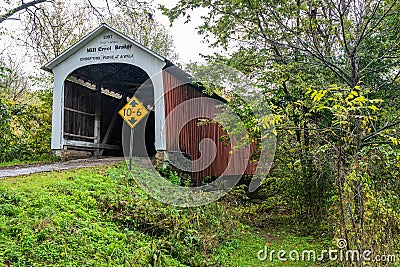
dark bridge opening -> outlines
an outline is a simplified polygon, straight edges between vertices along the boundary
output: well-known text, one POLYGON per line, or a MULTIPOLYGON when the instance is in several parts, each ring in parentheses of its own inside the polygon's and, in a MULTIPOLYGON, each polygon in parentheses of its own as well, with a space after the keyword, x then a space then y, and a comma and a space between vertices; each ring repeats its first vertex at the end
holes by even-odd
POLYGON ((71 150, 90 151, 93 155, 100 156, 104 155, 123 156, 122 143, 122 131, 123 121, 118 112, 134 94, 150 112, 144 119, 135 126, 134 137, 134 143, 142 143, 143 147, 134 150, 134 156, 152 156, 156 153, 155 144, 154 93, 154 88, 146 72, 137 66, 119 63, 111 63, 107 64, 95 64, 82 67, 72 72, 65 82, 64 91, 64 128, 63 135, 65 142, 64 148, 71 150))

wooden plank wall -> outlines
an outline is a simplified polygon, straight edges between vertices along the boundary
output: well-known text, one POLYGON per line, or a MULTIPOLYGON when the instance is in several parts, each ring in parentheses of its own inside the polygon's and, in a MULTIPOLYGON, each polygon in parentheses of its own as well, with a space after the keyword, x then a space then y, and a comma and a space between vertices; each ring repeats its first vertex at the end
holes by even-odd
MULTIPOLYGON (((95 125, 95 107, 96 91, 81 85, 69 81, 65 81, 65 101, 64 112, 65 116, 64 123, 64 137, 66 140, 87 142, 90 143, 95 143, 94 129, 95 125)), ((108 129, 115 114, 121 106, 121 100, 109 96, 101 93, 100 103, 101 113, 100 128, 100 143, 103 145, 114 145, 121 146, 122 142, 121 138, 122 132, 122 118, 118 115, 115 121, 114 121, 112 129, 108 129), (106 142, 103 142, 106 134, 109 130, 109 133, 106 142)), ((119 155, 123 152, 119 151, 107 151, 107 154, 114 155, 119 155)), ((93 150, 93 146, 87 145, 80 148, 82 149, 86 148, 89 150, 93 150)))
POLYGON ((93 142, 93 139, 89 139, 94 136, 94 118, 95 109, 94 98, 95 92, 83 86, 67 81, 65 81, 64 100, 65 101, 64 105, 65 109, 64 116, 64 130, 65 138, 69 140, 93 142), (82 138, 76 136, 85 136, 89 138, 82 138))
MULTIPOLYGON (((202 171, 192 173, 193 178, 197 179, 199 184, 202 178, 207 176, 218 177, 223 174, 228 165, 229 160, 232 160, 231 149, 231 143, 225 144, 219 140, 225 133, 223 129, 217 124, 213 124, 199 125, 199 120, 191 120, 186 124, 180 133, 178 132, 182 124, 188 120, 188 113, 196 112, 195 108, 200 109, 200 114, 204 114, 212 118, 218 112, 217 107, 211 106, 202 98, 199 105, 193 105, 191 110, 176 113, 173 117, 167 120, 167 150, 172 151, 181 151, 190 154, 193 160, 197 159, 201 156, 198 148, 201 140, 208 138, 214 140, 217 148, 217 154, 212 164, 202 171)), ((165 113, 166 117, 181 103, 187 100, 206 96, 189 84, 181 85, 180 79, 165 70, 163 74, 165 97, 164 96, 165 106, 165 113)), ((245 174, 253 174, 255 170, 256 164, 243 160, 246 154, 243 149, 234 153, 235 158, 234 165, 230 165, 228 170, 224 175, 237 175, 241 173, 240 170, 246 169, 245 174)), ((192 166, 193 169, 198 166, 192 166)))

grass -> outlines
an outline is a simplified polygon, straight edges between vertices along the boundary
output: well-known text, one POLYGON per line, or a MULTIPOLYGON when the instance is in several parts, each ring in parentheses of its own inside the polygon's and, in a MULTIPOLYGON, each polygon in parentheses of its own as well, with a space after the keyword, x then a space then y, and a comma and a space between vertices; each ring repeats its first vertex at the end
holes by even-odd
POLYGON ((329 265, 325 259, 325 263, 321 261, 308 260, 308 254, 305 254, 306 261, 294 260, 296 256, 294 253, 292 260, 289 255, 290 251, 298 251, 299 255, 299 259, 301 259, 301 253, 305 250, 309 250, 316 251, 318 257, 320 252, 327 248, 326 241, 316 240, 315 237, 307 236, 295 235, 288 233, 288 229, 275 229, 273 233, 270 233, 264 229, 249 229, 243 232, 241 236, 230 241, 221 248, 222 251, 226 251, 231 255, 225 263, 226 266, 252 267, 257 266, 302 266, 306 267, 311 266, 335 266, 333 265, 329 265), (286 254, 282 257, 288 260, 278 260, 278 251, 286 251, 286 254), (259 257, 265 258, 260 260, 259 257))
POLYGON ((240 223, 240 207, 231 205, 229 201, 223 200, 203 207, 187 209, 180 209, 159 203, 148 196, 136 185, 123 164, 108 167, 93 168, 36 174, 22 177, 0 180, 0 266, 195 266, 319 266, 306 263, 294 262, 262 262, 257 259, 257 252, 263 249, 266 243, 270 249, 322 249, 321 240, 290 233, 287 228, 276 229, 272 232, 240 223))
POLYGON ((107 179, 106 173, 99 170, 82 170, 69 172, 42 174, 33 175, 26 178, 12 179, 3 181, 0 191, 1 197, 4 201, 0 211, 1 245, 1 254, 4 264, 13 264, 19 266, 36 265, 50 265, 55 264, 59 265, 80 266, 100 265, 109 263, 122 264, 121 260, 130 256, 129 254, 140 247, 140 242, 145 242, 145 238, 140 238, 139 233, 126 229, 121 229, 108 220, 103 220, 100 212, 97 208, 97 202, 92 192, 97 191, 96 196, 108 191, 109 186, 116 186, 116 181, 107 179))

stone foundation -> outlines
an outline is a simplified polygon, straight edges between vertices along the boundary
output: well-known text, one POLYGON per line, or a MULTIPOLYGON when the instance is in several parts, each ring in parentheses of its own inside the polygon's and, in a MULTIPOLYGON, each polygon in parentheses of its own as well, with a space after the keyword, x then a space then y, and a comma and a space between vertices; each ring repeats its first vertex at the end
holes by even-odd
POLYGON ((62 161, 72 160, 77 159, 84 159, 92 157, 92 153, 88 151, 72 150, 53 150, 52 153, 56 156, 60 157, 62 161))

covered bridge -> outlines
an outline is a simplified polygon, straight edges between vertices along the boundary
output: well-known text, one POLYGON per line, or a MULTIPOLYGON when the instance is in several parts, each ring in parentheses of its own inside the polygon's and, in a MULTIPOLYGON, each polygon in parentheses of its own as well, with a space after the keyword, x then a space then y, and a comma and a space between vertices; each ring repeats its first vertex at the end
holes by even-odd
POLYGON ((200 168, 193 165, 192 177, 197 178, 199 182, 205 176, 217 177, 224 173, 230 175, 240 175, 244 173, 253 174, 256 165, 249 162, 247 152, 242 150, 231 153, 231 145, 219 141, 225 133, 218 124, 198 124, 200 118, 187 118, 187 114, 196 113, 200 108, 200 113, 205 113, 212 117, 217 108, 206 98, 225 101, 217 95, 208 96, 202 92, 202 88, 187 82, 188 75, 161 56, 107 25, 103 24, 42 68, 54 74, 54 85, 51 150, 57 155, 62 156, 69 151, 83 151, 96 156, 107 155, 123 155, 122 145, 123 127, 124 123, 118 112, 134 94, 150 112, 135 128, 134 139, 134 156, 154 156, 157 152, 166 155, 170 152, 183 154, 201 166, 206 165, 197 160, 202 156, 199 147, 204 139, 214 139, 216 152, 211 164, 200 168), (175 108, 186 101, 200 97, 202 99, 198 105, 186 105, 187 112, 173 112, 175 108), (238 160, 226 170, 228 163, 235 154, 238 160))

